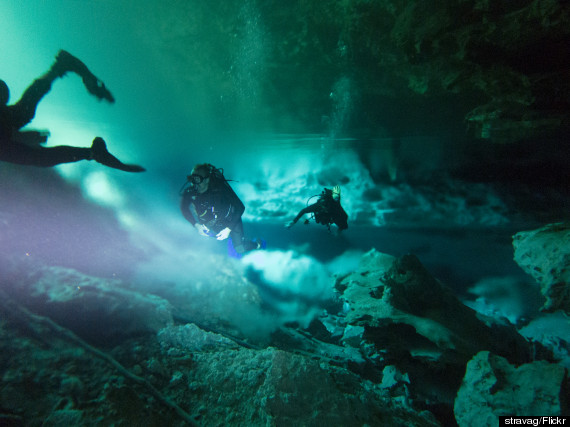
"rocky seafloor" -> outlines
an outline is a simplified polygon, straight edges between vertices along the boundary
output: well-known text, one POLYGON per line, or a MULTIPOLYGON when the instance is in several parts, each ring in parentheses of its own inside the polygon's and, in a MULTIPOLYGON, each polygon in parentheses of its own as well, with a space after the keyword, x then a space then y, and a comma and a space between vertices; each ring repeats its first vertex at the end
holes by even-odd
MULTIPOLYGON (((466 306, 412 254, 398 258, 372 250, 362 256, 357 270, 330 278, 335 297, 323 302, 322 311, 307 325, 290 322, 258 340, 232 320, 255 310, 267 310, 264 293, 252 277, 216 254, 201 262, 224 266, 211 275, 196 277, 192 285, 163 284, 154 289, 113 279, 92 277, 68 268, 39 265, 30 259, 4 259, 1 282, 0 361, 0 424, 12 426, 167 425, 304 425, 309 426, 418 425, 497 425, 499 415, 568 415, 568 376, 570 343, 561 325, 568 324, 570 293, 568 272, 570 225, 561 223, 514 235, 513 240, 515 261, 538 281, 545 300, 542 317, 517 328, 506 320, 487 317, 466 306), (234 310, 217 306, 215 298, 233 301, 234 310)), ((263 325, 248 324, 251 331, 263 325)))

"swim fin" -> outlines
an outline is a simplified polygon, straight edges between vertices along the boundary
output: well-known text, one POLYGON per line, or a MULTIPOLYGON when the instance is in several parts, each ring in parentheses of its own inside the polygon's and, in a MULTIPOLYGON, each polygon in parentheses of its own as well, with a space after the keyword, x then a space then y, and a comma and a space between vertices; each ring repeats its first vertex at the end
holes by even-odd
POLYGON ((56 61, 51 70, 54 70, 60 78, 68 72, 73 72, 80 76, 86 89, 94 96, 100 100, 105 100, 111 103, 116 102, 110 91, 106 88, 104 83, 94 75, 82 61, 65 50, 60 50, 56 57, 56 61))
POLYGON ((92 159, 106 166, 116 169, 122 170, 128 172, 144 172, 146 169, 138 165, 129 164, 125 164, 120 161, 115 157, 108 152, 105 141, 101 137, 97 137, 92 141, 91 151, 92 159))

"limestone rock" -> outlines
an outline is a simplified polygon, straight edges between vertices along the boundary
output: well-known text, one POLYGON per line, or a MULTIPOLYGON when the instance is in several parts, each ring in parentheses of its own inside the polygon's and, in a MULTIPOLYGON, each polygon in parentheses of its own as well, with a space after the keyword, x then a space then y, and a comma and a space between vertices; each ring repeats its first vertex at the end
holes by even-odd
POLYGON ((551 312, 561 309, 570 314, 570 223, 557 223, 547 225, 536 230, 520 232, 513 236, 514 259, 521 268, 537 280, 541 287, 541 291, 547 300, 541 310, 551 312))
POLYGON ((415 256, 409 255, 396 259, 373 250, 365 254, 358 269, 337 282, 336 287, 342 293, 340 297, 351 307, 346 314, 347 325, 364 327, 364 333, 360 347, 368 360, 373 362, 376 369, 392 365, 403 375, 408 375, 410 383, 399 397, 406 399, 409 394, 411 400, 424 402, 430 409, 441 414, 439 419, 448 420, 454 417, 451 409, 463 376, 466 363, 479 351, 490 349, 516 363, 529 361, 531 350, 528 342, 510 325, 502 325, 481 316, 460 302, 456 296, 429 273, 415 256))
POLYGON ((120 281, 89 276, 75 270, 58 267, 42 267, 32 274, 27 283, 12 291, 15 298, 35 312, 49 317, 57 323, 71 330, 91 342, 98 344, 109 344, 115 341, 146 333, 155 333, 173 322, 171 305, 165 300, 155 295, 146 294, 127 289, 120 281))
POLYGON ((554 359, 560 364, 570 370, 570 319, 560 310, 555 313, 543 313, 518 331, 529 340, 540 343, 552 353, 554 359))
POLYGON ((382 388, 341 367, 318 361, 311 357, 271 348, 255 349, 228 346, 226 341, 193 325, 185 329, 164 332, 159 336, 160 346, 154 336, 147 334, 139 339, 122 342, 113 350, 114 359, 99 352, 89 351, 63 330, 5 300, 0 300, 0 355, 1 401, 0 422, 13 420, 15 425, 165 425, 292 425, 315 426, 332 425, 353 426, 374 425, 397 426, 440 426, 430 412, 411 409, 407 403, 393 398, 399 387, 407 387, 407 378, 394 370, 382 388), (189 423, 171 409, 174 402, 197 423, 189 423), (180 351, 183 345, 188 349, 185 354, 180 351), (137 373, 128 375, 128 370, 137 373))
POLYGON ((190 323, 180 326, 171 325, 159 331, 157 337, 162 348, 168 349, 169 354, 182 354, 190 352, 200 351, 224 348, 239 348, 237 344, 229 339, 219 334, 204 331, 194 324, 190 323))
POLYGON ((516 367, 508 363, 506 359, 486 351, 481 351, 468 363, 464 379, 455 401, 454 411, 456 419, 460 427, 492 425, 498 425, 498 415, 530 415, 553 416, 560 415, 565 409, 565 402, 561 399, 566 373, 562 366, 542 361, 533 362, 516 367))
POLYGON ((486 347, 515 360, 523 360, 528 351, 528 346, 523 338, 511 327, 495 325, 490 327, 480 319, 475 311, 461 303, 456 296, 429 273, 415 256, 409 255, 396 259, 373 250, 365 255, 358 270, 342 279, 336 287, 343 292, 341 298, 349 304, 350 310, 345 317, 348 324, 367 327, 369 340, 374 334, 382 336, 382 348, 399 347, 417 356, 438 359, 444 352, 447 358, 455 354, 456 359, 467 361, 476 353, 486 347))
POLYGON ((364 331, 364 327, 360 326, 347 325, 345 329, 344 333, 342 337, 342 341, 343 345, 353 347, 359 347, 361 342, 364 331))
POLYGON ((391 402, 389 395, 378 386, 366 381, 347 371, 335 368, 303 356, 271 348, 260 350, 239 349, 196 354, 193 359, 193 367, 188 373, 190 387, 201 396, 202 414, 208 425, 303 425, 307 426, 340 425, 347 426, 380 425, 394 426, 401 425, 438 425, 432 415, 426 412, 417 412, 397 402, 391 402), (229 412, 223 408, 239 408, 239 411, 229 412))

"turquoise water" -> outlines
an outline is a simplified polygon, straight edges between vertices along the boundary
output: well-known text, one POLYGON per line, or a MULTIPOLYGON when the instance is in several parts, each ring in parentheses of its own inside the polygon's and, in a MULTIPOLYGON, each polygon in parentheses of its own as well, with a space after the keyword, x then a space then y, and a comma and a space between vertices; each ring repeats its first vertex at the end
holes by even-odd
MULTIPOLYGON (((359 349, 341 345, 339 332, 356 344, 359 330, 343 324, 360 301, 338 298, 338 285, 371 249, 396 257, 412 254, 464 304, 503 323, 504 319, 553 345, 566 357, 567 318, 539 313, 544 300, 537 283, 513 261, 512 235, 568 217, 567 144, 563 137, 504 144, 512 121, 485 121, 493 114, 465 116, 500 93, 510 102, 526 101, 526 86, 519 92, 509 76, 486 74, 494 58, 484 58, 487 47, 480 34, 500 34, 503 7, 515 12, 515 5, 460 4, 455 23, 451 4, 426 19, 417 19, 425 3, 358 0, 3 0, 0 4, 0 78, 9 85, 14 103, 33 80, 49 69, 60 48, 78 56, 115 96, 115 104, 96 101, 85 89, 81 79, 73 73, 55 81, 28 128, 49 131, 48 145, 88 147, 97 135, 121 161, 143 165, 147 172, 132 175, 88 160, 45 169, 0 163, 0 292, 8 321, 0 318, 4 376, 0 411, 27 422, 57 415, 73 423, 85 414, 99 414, 101 419, 154 423, 148 414, 164 403, 135 389, 141 385, 108 370, 95 371, 102 353, 77 354, 76 339, 50 342, 53 335, 72 337, 68 330, 126 364, 127 368, 204 422, 222 425, 266 410, 268 423, 286 424, 290 414, 305 411, 315 424, 340 411, 334 398, 327 407, 329 392, 314 393, 318 404, 305 404, 330 363, 332 390, 354 400, 360 419, 385 417, 374 402, 386 382, 391 411, 401 405, 433 410, 445 426, 453 424, 453 401, 465 369, 443 327, 438 328, 439 302, 428 304, 427 328, 435 340, 416 329, 422 318, 398 324, 400 315, 367 328, 359 349), (245 206, 244 235, 265 240, 267 248, 238 259, 228 256, 228 242, 200 236, 179 212, 180 193, 194 164, 211 163, 222 170, 245 206), (342 234, 311 221, 284 227, 324 189, 339 185, 349 227, 342 234), (196 332, 201 342, 211 329, 221 340, 212 352, 188 334, 188 347, 175 348, 167 337, 178 329, 196 332), (240 395, 243 386, 256 396, 252 412, 240 395), (431 34, 440 18, 451 33, 431 34), (442 347, 442 358, 432 363, 432 348, 442 347), (238 340, 239 351, 222 343, 228 337, 238 340), (264 376, 279 386, 259 388, 264 376), (396 368, 393 387, 387 368, 396 368), (491 23, 481 31, 477 18, 491 23), (21 308, 50 318, 40 320, 21 308), (303 378, 291 389, 292 378, 303 378), (489 140, 496 134, 503 145, 489 140)), ((460 311, 444 297, 453 316, 460 311)))
MULTIPOLYGON (((209 162, 221 167, 247 208, 244 217, 246 234, 267 239, 269 249, 301 252, 342 271, 355 263, 334 260, 347 254, 360 254, 374 248, 393 255, 415 252, 430 269, 465 297, 470 286, 487 277, 513 277, 515 281, 531 283, 512 261, 511 234, 537 224, 533 217, 521 219, 501 193, 488 182, 459 181, 453 178, 465 160, 464 141, 461 132, 463 107, 427 105, 409 111, 408 117, 421 127, 411 128, 401 114, 415 97, 390 103, 371 103, 368 92, 379 88, 359 75, 371 64, 360 63, 349 42, 350 16, 338 15, 329 26, 301 28, 301 20, 281 25, 279 16, 291 14, 291 7, 275 8, 252 2, 183 2, 137 1, 111 2, 64 0, 53 1, 9 0, 0 5, 3 18, 0 75, 11 87, 13 102, 31 81, 49 68, 58 49, 66 49, 81 58, 115 95, 116 105, 100 103, 88 95, 76 75, 57 81, 40 106, 31 127, 51 131, 49 145, 89 146, 94 136, 104 136, 110 150, 125 162, 143 164, 148 172, 133 176, 86 162, 59 166, 53 171, 30 171, 2 165, 4 174, 22 176, 4 213, 8 222, 17 218, 22 227, 10 229, 4 251, 28 252, 53 265, 73 266, 93 274, 131 277, 146 262, 162 257, 183 262, 186 254, 204 251, 224 255, 225 244, 199 238, 178 212, 178 191, 195 163, 209 162), (315 223, 286 230, 282 226, 306 205, 308 198, 333 185, 342 185, 342 204, 349 215, 349 229, 337 238, 315 223), (432 118, 439 108, 449 112, 447 128, 432 118), (77 235, 85 236, 80 250, 75 241, 77 235), (21 214, 31 202, 37 209, 21 214)), ((314 4, 306 12, 319 11, 314 4)))

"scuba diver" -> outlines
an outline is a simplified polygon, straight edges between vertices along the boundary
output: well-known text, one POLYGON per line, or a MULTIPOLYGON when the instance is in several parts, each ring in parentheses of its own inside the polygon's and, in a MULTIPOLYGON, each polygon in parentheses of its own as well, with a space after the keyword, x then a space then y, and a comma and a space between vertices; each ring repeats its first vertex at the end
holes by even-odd
MULTIPOLYGON (((327 226, 329 233, 331 224, 336 224, 339 232, 348 228, 347 220, 348 216, 340 204, 340 186, 335 186, 332 190, 325 188, 315 203, 308 206, 301 210, 293 220, 286 224, 286 228, 290 228, 304 215, 311 212, 316 222, 327 226)), ((311 199, 318 196, 313 196, 307 201, 307 205, 311 199)), ((305 220, 305 224, 309 224, 309 219, 305 220)))
POLYGON ((113 103, 114 99, 112 95, 101 81, 91 73, 84 63, 66 51, 61 50, 56 57, 55 62, 45 74, 38 78, 26 89, 18 102, 12 105, 8 105, 10 94, 8 86, 4 81, 0 79, 0 161, 32 166, 47 167, 84 160, 92 160, 109 167, 129 172, 144 172, 144 168, 138 165, 124 164, 108 152, 104 141, 100 136, 94 139, 90 148, 65 146, 44 147, 40 145, 47 141, 49 133, 31 130, 25 131, 20 130, 32 121, 35 115, 37 107, 42 98, 51 90, 52 83, 57 79, 62 77, 68 72, 74 72, 81 77, 86 88, 96 98, 113 103))
POLYGON ((218 240, 226 240, 229 236, 234 249, 238 257, 249 251, 262 248, 263 242, 259 240, 252 241, 244 237, 243 230, 242 215, 246 209, 223 175, 223 169, 218 169, 210 164, 197 164, 187 178, 188 180, 180 192, 182 197, 180 207, 183 215, 197 230, 202 236, 214 237, 218 240))

